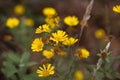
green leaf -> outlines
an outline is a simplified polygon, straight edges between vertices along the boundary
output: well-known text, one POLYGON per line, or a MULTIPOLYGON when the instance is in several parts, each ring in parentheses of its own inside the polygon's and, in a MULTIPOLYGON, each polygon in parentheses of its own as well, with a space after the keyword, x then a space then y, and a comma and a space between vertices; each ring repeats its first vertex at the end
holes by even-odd
POLYGON ((107 63, 111 63, 110 62, 108 58, 105 58, 105 60, 107 63))
POLYGON ((85 68, 90 72, 91 72, 95 69, 92 69, 96 67, 93 65, 86 65, 85 68))
POLYGON ((10 77, 10 80, 18 80, 16 76, 14 75, 10 77))
POLYGON ((38 80, 39 77, 38 77, 36 73, 32 73, 28 75, 25 75, 23 78, 23 80, 38 80))
POLYGON ((101 72, 96 72, 96 76, 95 74, 96 80, 103 80, 104 76, 105 75, 101 72))
POLYGON ((115 77, 115 76, 108 72, 107 71, 106 77, 111 78, 109 79, 114 79, 115 77))
POLYGON ((29 62, 30 54, 28 53, 23 53, 21 57, 20 63, 28 63, 29 62))
POLYGON ((35 62, 30 62, 25 65, 27 66, 29 66, 27 67, 32 66, 38 64, 35 62))
POLYGON ((17 70, 16 68, 12 63, 8 62, 4 62, 3 64, 4 68, 2 68, 2 72, 8 77, 10 77, 14 75, 15 72, 16 74, 17 70))
POLYGON ((10 60, 14 63, 19 63, 20 59, 20 58, 17 54, 11 53, 9 55, 8 53, 7 60, 10 60))

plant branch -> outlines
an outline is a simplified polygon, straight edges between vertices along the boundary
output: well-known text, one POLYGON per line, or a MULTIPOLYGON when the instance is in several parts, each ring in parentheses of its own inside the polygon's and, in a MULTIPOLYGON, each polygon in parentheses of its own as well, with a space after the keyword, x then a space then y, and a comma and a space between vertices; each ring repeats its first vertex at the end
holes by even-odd
MULTIPOLYGON (((102 58, 99 58, 97 64, 96 63, 96 68, 94 70, 92 80, 95 80, 94 77, 97 71, 98 71, 102 64, 102 58)), ((104 50, 108 50, 111 44, 111 41, 109 41, 106 46, 104 50)))
POLYGON ((87 23, 87 22, 90 18, 90 13, 91 13, 94 1, 95 0, 91 0, 87 7, 84 15, 82 20, 81 29, 79 35, 79 39, 78 44, 80 41, 81 37, 83 33, 83 30, 85 26, 87 23))

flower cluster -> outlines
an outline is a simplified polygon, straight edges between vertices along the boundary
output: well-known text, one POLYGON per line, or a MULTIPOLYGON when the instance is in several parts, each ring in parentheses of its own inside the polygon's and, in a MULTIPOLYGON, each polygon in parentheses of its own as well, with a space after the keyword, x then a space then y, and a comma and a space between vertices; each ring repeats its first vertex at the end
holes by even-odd
MULTIPOLYGON (((48 7, 43 9, 43 13, 45 16, 45 24, 41 25, 37 28, 36 27, 35 33, 40 36, 39 37, 34 39, 31 45, 31 48, 33 52, 38 52, 36 53, 40 52, 45 59, 48 60, 54 60, 55 56, 60 56, 64 58, 68 56, 70 54, 69 51, 71 50, 69 50, 74 44, 75 46, 78 41, 77 37, 73 36, 70 35, 66 30, 62 30, 60 23, 60 16, 59 18, 58 14, 54 8, 48 7)), ((43 77, 43 76, 45 77, 51 75, 53 75, 55 71, 54 70, 54 66, 50 66, 52 65, 49 63, 46 64, 43 64, 43 68, 41 67, 39 67, 38 71, 37 69, 38 76, 43 77)), ((79 23, 79 21, 77 17, 75 16, 68 16, 64 18, 64 23, 69 26, 71 27, 73 26, 77 26, 79 23)), ((81 50, 76 50, 75 53, 76 55, 77 53, 78 57, 83 58, 88 58, 89 54, 89 51, 85 49, 79 49, 81 50)), ((79 75, 79 74, 80 73, 76 73, 76 74, 78 78, 78 75, 80 79, 81 73, 80 76, 79 75)), ((73 52, 72 54, 74 54, 73 52)))

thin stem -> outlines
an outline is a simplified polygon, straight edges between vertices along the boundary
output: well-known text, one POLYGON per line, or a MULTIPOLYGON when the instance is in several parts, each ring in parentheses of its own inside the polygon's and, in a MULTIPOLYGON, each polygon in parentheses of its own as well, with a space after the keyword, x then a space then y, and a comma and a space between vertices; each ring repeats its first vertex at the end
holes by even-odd
POLYGON ((72 60, 72 61, 67 72, 66 72, 64 77, 66 77, 63 79, 67 80, 68 74, 72 71, 74 62, 75 60, 74 56, 72 60))
POLYGON ((87 22, 90 18, 90 13, 91 13, 94 1, 95 0, 91 0, 87 7, 84 15, 82 21, 83 22, 81 26, 81 29, 79 35, 79 39, 78 44, 80 41, 81 37, 83 33, 83 30, 85 26, 87 23, 87 22))

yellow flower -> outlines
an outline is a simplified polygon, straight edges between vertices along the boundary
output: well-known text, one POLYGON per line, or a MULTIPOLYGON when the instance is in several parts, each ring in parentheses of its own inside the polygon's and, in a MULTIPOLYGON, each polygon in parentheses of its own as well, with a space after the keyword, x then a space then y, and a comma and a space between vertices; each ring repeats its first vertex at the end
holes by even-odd
POLYGON ((8 18, 6 22, 6 26, 10 28, 14 28, 18 26, 20 22, 19 19, 15 18, 8 18))
POLYGON ((88 50, 84 48, 80 48, 82 49, 78 49, 76 53, 76 55, 80 57, 81 58, 88 58, 88 57, 90 54, 88 50))
POLYGON ((71 37, 62 42, 62 44, 69 46, 73 45, 74 44, 79 40, 72 37, 71 37))
POLYGON ((120 5, 115 5, 117 6, 113 6, 113 11, 117 13, 120 13, 120 5))
POLYGON ((79 21, 77 17, 75 16, 68 16, 64 18, 64 23, 71 27, 71 26, 75 26, 78 25, 79 21))
POLYGON ((61 30, 56 31, 58 32, 52 33, 52 37, 50 37, 50 40, 57 42, 55 43, 58 44, 58 42, 62 42, 66 40, 68 35, 66 35, 66 32, 61 30))
POLYGON ((43 53, 43 57, 44 55, 47 59, 51 59, 54 55, 54 52, 52 48, 51 50, 44 50, 43 53))
POLYGON ((50 33, 51 31, 51 30, 47 24, 43 24, 45 25, 40 26, 37 28, 35 33, 38 34, 45 32, 46 32, 50 33))
POLYGON ((18 6, 17 4, 14 8, 14 13, 18 15, 22 15, 25 11, 25 7, 23 5, 19 4, 18 6))
POLYGON ((57 54, 64 58, 68 55, 67 54, 65 51, 59 51, 61 52, 57 52, 57 54))
POLYGON ((37 38, 32 42, 31 47, 32 51, 34 52, 38 52, 43 50, 44 44, 45 43, 43 43, 41 38, 37 38))
POLYGON ((26 18, 25 21, 26 26, 31 27, 35 26, 34 25, 34 20, 30 18, 26 18))
POLYGON ((105 31, 102 29, 98 29, 95 33, 95 37, 99 39, 104 37, 105 35, 105 31))
POLYGON ((56 10, 54 8, 50 7, 47 7, 43 9, 43 14, 46 16, 54 16, 56 14, 56 10))
POLYGON ((74 75, 75 80, 83 80, 83 75, 81 71, 76 71, 74 75))
POLYGON ((58 27, 59 25, 60 17, 58 16, 54 17, 46 17, 45 22, 49 25, 51 26, 49 27, 55 28, 53 27, 58 27))
POLYGON ((55 73, 54 66, 52 66, 52 65, 48 63, 49 64, 43 64, 43 67, 39 67, 39 69, 35 72, 37 73, 39 77, 46 77, 54 74, 55 73))

